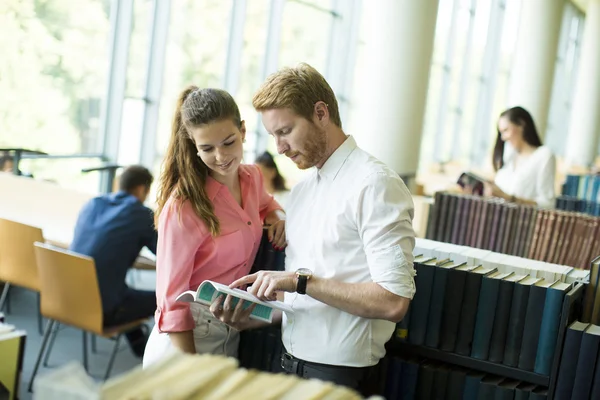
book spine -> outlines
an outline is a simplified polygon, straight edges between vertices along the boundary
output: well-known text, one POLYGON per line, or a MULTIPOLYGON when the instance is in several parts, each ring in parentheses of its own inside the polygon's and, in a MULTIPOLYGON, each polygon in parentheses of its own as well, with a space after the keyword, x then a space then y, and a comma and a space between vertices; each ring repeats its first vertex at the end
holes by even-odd
POLYGON ((558 332, 563 301, 565 292, 553 289, 548 289, 547 291, 542 319, 540 331, 539 342, 536 356, 534 372, 544 375, 549 375, 556 347, 556 343, 558 338, 558 332))
POLYGON ((523 285, 516 283, 514 288, 513 297, 510 314, 510 323, 508 328, 505 351, 503 361, 504 364, 511 367, 517 367, 519 354, 520 353, 527 308, 529 293, 531 287, 528 285, 523 285))
POLYGON ((471 356, 478 359, 484 360, 488 359, 490 343, 495 315, 499 288, 499 280, 483 277, 482 282, 477 311, 471 356))
POLYGON ((463 296, 463 304, 461 311, 458 333, 455 349, 457 353, 468 357, 471 353, 478 303, 480 292, 482 279, 482 275, 475 273, 468 273, 465 280, 465 288, 463 296))
POLYGON ((546 294, 546 288, 537 286, 531 286, 526 313, 526 318, 523 331, 523 337, 519 359, 518 368, 525 370, 532 371, 534 367, 543 313, 546 294))
POLYGON ((500 284, 497 303, 497 308, 491 338, 489 356, 489 361, 497 363, 502 363, 503 359, 510 314, 512 300, 515 282, 502 280, 500 284))
POLYGON ((453 269, 448 271, 448 279, 445 296, 441 329, 440 350, 450 352, 454 351, 456 343, 460 316, 463 300, 465 281, 467 275, 467 271, 455 270, 453 269))

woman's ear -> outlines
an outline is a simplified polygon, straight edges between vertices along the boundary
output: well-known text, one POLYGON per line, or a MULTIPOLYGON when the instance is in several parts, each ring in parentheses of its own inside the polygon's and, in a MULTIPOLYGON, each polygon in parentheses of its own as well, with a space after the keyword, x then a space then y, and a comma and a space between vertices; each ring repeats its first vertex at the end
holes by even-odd
POLYGON ((246 131, 245 122, 243 119, 240 124, 240 132, 242 137, 242 141, 245 142, 246 131))

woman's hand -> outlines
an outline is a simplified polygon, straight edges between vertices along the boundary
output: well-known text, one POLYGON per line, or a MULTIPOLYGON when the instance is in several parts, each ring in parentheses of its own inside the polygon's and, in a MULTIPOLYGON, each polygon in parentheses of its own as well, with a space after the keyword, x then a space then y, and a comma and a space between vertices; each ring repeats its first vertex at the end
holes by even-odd
POLYGON ((230 294, 225 297, 220 295, 211 303, 210 310, 214 316, 222 322, 239 331, 245 330, 251 326, 251 322, 248 318, 257 304, 253 303, 244 310, 244 300, 240 299, 235 307, 233 305, 233 298, 230 294))
POLYGON ((484 182, 484 196, 498 197, 506 200, 510 200, 511 196, 510 196, 501 190, 495 183, 491 182, 484 182))
POLYGON ((265 220, 265 224, 268 225, 268 236, 269 240, 273 246, 277 250, 282 250, 286 247, 285 220, 280 218, 278 214, 279 209, 268 214, 265 220))

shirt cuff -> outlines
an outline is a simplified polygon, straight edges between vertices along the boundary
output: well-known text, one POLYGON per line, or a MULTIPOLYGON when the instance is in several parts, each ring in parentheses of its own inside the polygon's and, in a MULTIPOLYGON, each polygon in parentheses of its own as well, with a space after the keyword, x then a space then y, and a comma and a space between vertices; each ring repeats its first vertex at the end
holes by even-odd
POLYGON ((282 210, 283 212, 283 208, 279 204, 274 198, 272 200, 267 207, 263 210, 261 214, 261 219, 264 221, 266 219, 267 215, 273 211, 282 210))
POLYGON ((188 306, 184 308, 179 308, 167 311, 157 308, 155 315, 155 319, 157 322, 157 328, 160 333, 171 332, 179 332, 191 330, 195 329, 195 322, 188 304, 188 306))

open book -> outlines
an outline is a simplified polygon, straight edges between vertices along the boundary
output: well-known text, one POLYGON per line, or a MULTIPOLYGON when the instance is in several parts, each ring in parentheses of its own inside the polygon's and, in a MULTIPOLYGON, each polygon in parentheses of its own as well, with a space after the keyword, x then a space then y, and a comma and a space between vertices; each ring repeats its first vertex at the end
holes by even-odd
POLYGON ((248 292, 235 288, 229 288, 228 286, 208 280, 201 283, 196 292, 192 291, 187 291, 181 294, 177 297, 177 301, 186 302, 194 302, 209 306, 221 294, 226 295, 228 294, 234 297, 232 302, 234 307, 237 305, 240 299, 247 300, 242 307, 245 309, 251 306, 250 302, 256 305, 250 316, 250 318, 259 320, 270 323, 272 322, 273 309, 279 310, 293 315, 291 307, 280 301, 262 301, 248 292))

